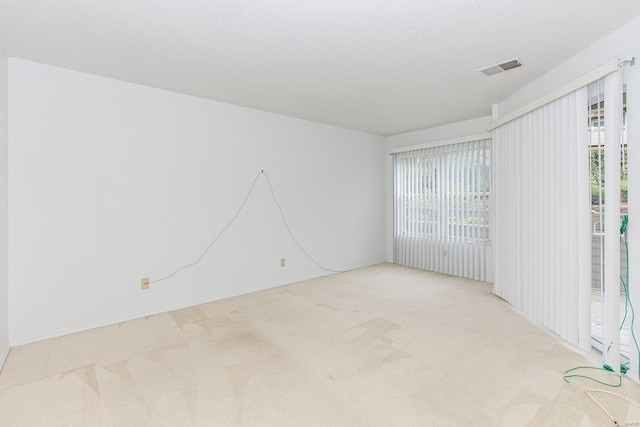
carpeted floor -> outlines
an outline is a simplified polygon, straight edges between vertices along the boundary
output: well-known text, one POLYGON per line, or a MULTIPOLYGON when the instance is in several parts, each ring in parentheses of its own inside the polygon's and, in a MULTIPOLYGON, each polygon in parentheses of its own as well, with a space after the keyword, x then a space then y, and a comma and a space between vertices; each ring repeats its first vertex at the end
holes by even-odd
MULTIPOLYGON (((569 385, 562 380, 564 369, 598 362, 573 350, 490 293, 492 285, 389 264, 380 265, 302 282, 54 339, 12 349, 0 378, 0 426, 339 426, 590 426, 614 425, 604 412, 582 392, 584 388, 608 389, 580 379, 569 385)), ((598 396, 621 425, 640 425, 640 409, 607 395, 598 396)), ((640 386, 625 379, 621 388, 609 389, 640 402, 640 386)), ((615 376, 599 376, 612 381, 615 376)))

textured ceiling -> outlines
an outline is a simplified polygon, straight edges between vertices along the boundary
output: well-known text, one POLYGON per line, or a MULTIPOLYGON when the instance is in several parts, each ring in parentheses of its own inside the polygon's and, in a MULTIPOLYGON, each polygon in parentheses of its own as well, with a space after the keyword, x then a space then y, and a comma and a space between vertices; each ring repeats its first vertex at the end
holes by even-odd
POLYGON ((412 1, 362 0, 270 0, 191 0, 0 0, 0 44, 7 55, 291 116, 383 135, 391 135, 491 114, 489 107, 623 24, 640 14, 640 1, 562 0, 416 0, 412 1), (523 67, 488 78, 475 70, 513 58, 519 57, 523 67))

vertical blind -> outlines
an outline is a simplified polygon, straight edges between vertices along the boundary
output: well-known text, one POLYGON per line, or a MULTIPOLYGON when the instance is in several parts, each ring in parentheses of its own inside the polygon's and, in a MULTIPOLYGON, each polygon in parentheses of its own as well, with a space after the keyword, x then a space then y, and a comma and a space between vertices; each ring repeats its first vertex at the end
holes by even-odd
POLYGON ((605 125, 604 134, 605 176, 605 199, 604 270, 605 306, 604 327, 605 348, 603 354, 605 363, 617 370, 620 365, 620 225, 621 142, 623 110, 622 96, 623 88, 622 71, 610 74, 604 78, 604 103, 605 107, 604 118, 605 125))
POLYGON ((589 175, 587 151, 588 102, 587 89, 582 88, 494 129, 494 201, 494 293, 498 295, 557 333, 563 338, 585 349, 590 349, 590 254, 589 175))
POLYGON ((485 251, 489 238, 489 225, 491 176, 490 159, 491 139, 473 141, 397 153, 393 154, 394 175, 394 263, 480 280, 486 280, 486 260, 485 251))
MULTIPOLYGON (((591 348, 591 230, 588 122, 588 89, 584 87, 495 128, 493 132, 494 177, 493 196, 494 293, 557 333, 564 339, 586 350, 591 348)), ((619 278, 619 236, 608 237, 609 245, 616 248, 604 266, 610 277, 605 278, 605 288, 609 289, 605 337, 612 348, 608 363, 613 367, 619 366, 618 300, 619 278)), ((605 109, 605 121, 610 129, 605 136, 605 146, 610 145, 617 150, 618 161, 613 153, 607 159, 607 185, 616 186, 616 172, 618 190, 605 189, 619 195, 620 152, 619 123, 612 118, 622 111, 621 99, 612 99, 605 109)), ((619 200, 616 206, 616 196, 606 200, 606 211, 615 213, 606 217, 612 222, 604 227, 613 230, 619 228, 619 200)), ((622 93, 620 72, 605 76, 605 91, 622 93)))

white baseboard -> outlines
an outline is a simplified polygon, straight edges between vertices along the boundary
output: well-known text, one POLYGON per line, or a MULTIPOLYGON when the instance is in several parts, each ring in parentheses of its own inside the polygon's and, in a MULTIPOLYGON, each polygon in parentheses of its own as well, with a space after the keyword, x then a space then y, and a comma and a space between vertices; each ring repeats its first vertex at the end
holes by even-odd
POLYGON ((0 348, 1 351, 0 356, 0 371, 1 371, 8 356, 10 350, 10 346, 8 341, 1 347, 0 348))
MULTIPOLYGON (((254 287, 237 293, 232 293, 210 297, 204 299, 194 300, 177 304, 148 310, 149 311, 134 313, 123 316, 111 318, 103 321, 86 324, 77 327, 64 329, 50 332, 45 334, 21 338, 11 339, 10 346, 14 347, 72 334, 141 318, 152 315, 159 314, 203 304, 215 301, 273 288, 302 281, 326 276, 335 273, 321 272, 290 279, 283 282, 276 282, 254 287)), ((348 271, 376 264, 367 264, 363 265, 341 268, 340 270, 348 271)))

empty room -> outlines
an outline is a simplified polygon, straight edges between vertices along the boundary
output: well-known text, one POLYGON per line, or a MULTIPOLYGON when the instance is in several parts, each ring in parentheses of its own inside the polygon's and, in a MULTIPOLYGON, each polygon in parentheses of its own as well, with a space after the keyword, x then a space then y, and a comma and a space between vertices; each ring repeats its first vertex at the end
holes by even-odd
POLYGON ((596 1, 332 1, 0 0, 0 426, 627 426, 640 425, 640 229, 640 68, 640 1, 596 1))

